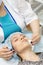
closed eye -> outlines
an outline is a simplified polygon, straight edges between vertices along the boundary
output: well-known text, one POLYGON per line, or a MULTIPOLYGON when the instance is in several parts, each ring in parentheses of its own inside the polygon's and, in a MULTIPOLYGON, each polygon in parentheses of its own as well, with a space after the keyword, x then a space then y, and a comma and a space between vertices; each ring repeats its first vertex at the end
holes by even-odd
POLYGON ((19 40, 17 39, 13 40, 16 42, 19 40))

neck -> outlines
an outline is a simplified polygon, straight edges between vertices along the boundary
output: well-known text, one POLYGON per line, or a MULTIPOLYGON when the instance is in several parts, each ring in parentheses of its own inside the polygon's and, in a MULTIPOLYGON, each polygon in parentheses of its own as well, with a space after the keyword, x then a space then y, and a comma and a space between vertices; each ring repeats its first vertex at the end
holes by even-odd
POLYGON ((26 50, 21 53, 19 53, 19 55, 23 60, 30 61, 39 61, 39 57, 31 50, 28 49, 30 48, 26 49, 24 49, 26 50))
POLYGON ((27 62, 30 58, 29 59, 31 51, 32 50, 26 49, 21 53, 19 54, 23 60, 27 60, 27 62))
POLYGON ((6 11, 4 9, 4 4, 2 3, 0 7, 0 17, 5 16, 6 15, 6 11))

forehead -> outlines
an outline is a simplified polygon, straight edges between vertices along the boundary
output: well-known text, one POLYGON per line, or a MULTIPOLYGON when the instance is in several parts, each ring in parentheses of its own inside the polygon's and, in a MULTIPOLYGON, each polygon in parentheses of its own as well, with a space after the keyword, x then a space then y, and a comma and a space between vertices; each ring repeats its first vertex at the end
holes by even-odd
POLYGON ((16 33, 18 34, 14 34, 13 38, 19 38, 21 36, 25 36, 21 33, 16 33))

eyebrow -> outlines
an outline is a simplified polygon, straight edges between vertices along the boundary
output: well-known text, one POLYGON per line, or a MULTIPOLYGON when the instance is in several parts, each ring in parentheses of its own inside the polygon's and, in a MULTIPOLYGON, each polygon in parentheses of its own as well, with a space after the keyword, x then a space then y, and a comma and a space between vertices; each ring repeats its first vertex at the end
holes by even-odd
MULTIPOLYGON (((14 40, 14 38, 17 39, 19 38, 15 35, 13 38, 14 40)), ((21 36, 25 37, 25 35, 21 34, 18 35, 21 36)))
POLYGON ((21 34, 20 36, 27 37, 25 35, 21 34))
POLYGON ((13 37, 16 38, 18 37, 13 37))
POLYGON ((24 34, 20 34, 20 36, 22 35, 24 34))
POLYGON ((14 36, 13 39, 16 39, 18 37, 14 36))

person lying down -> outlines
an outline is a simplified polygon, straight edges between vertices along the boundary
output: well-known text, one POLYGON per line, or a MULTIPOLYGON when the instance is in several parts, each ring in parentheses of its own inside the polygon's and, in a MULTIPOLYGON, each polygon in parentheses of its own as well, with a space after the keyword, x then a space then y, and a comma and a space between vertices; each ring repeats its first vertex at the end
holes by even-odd
POLYGON ((14 34, 11 38, 11 43, 15 51, 15 53, 16 53, 23 59, 21 60, 32 61, 39 61, 40 59, 32 50, 32 46, 29 42, 29 40, 24 34, 20 33, 18 33, 14 34))

